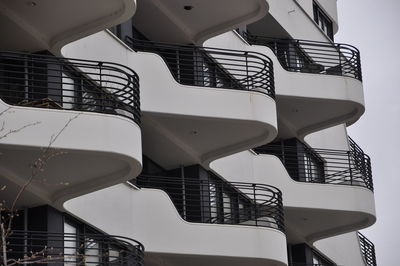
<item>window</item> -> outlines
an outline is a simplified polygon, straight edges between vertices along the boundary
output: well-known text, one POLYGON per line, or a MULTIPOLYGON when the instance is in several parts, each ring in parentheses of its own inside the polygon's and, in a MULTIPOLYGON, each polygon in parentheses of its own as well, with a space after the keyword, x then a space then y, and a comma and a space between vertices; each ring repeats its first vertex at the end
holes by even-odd
POLYGON ((210 214, 211 220, 212 222, 216 222, 218 217, 217 200, 217 190, 216 185, 215 183, 211 183, 211 180, 209 185, 210 203, 210 214))
POLYGON ((333 263, 330 262, 322 257, 322 255, 321 255, 314 250, 312 250, 312 257, 313 263, 314 265, 327 266, 333 266, 333 263))
POLYGON ((232 213, 231 199, 229 195, 227 195, 229 194, 224 192, 223 195, 223 207, 224 223, 231 223, 232 213))
POLYGON ((317 153, 314 152, 303 144, 304 154, 303 163, 304 161, 304 172, 303 181, 308 182, 314 182, 323 183, 324 181, 324 161, 319 157, 317 153))
POLYGON ((333 41, 333 23, 317 3, 314 0, 313 4, 314 20, 325 34, 333 41))
POLYGON ((76 253, 78 249, 77 248, 78 246, 76 237, 77 233, 77 228, 69 223, 65 222, 64 225, 64 235, 65 233, 64 240, 64 249, 65 265, 72 266, 72 265, 76 265, 76 253))
POLYGON ((70 78, 67 74, 63 73, 62 74, 62 97, 63 107, 66 109, 73 109, 76 96, 75 84, 73 79, 70 78))
POLYGON ((121 260, 121 255, 119 251, 118 252, 118 247, 113 247, 115 246, 108 248, 108 261, 110 265, 120 265, 122 263, 121 260))
POLYGON ((100 243, 93 239, 89 237, 88 237, 86 238, 85 239, 85 265, 95 264, 96 265, 100 264, 102 254, 100 254, 100 243))

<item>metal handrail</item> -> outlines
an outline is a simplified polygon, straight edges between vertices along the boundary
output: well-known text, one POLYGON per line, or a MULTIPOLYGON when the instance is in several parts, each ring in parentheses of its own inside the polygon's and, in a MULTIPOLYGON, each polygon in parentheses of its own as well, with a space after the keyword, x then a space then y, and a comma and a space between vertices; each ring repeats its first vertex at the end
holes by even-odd
POLYGON ((366 266, 375 266, 377 265, 375 252, 375 248, 373 243, 369 240, 362 234, 359 232, 358 231, 358 236, 361 250, 363 257, 364 263, 365 261, 366 266))
POLYGON ((156 53, 163 58, 175 80, 180 84, 194 86, 220 88, 254 91, 263 93, 273 97, 275 96, 273 66, 271 59, 264 55, 254 52, 205 47, 157 42, 135 39, 128 36, 124 39, 128 46, 137 51, 156 53))
MULTIPOLYGON (((318 264, 302 263, 289 263, 289 266, 329 266, 331 265, 323 264, 318 264)), ((337 266, 336 263, 335 266, 337 266)))
POLYGON ((168 177, 160 176, 142 175, 136 178, 136 184, 142 188, 151 188, 163 190, 168 194, 181 217, 188 222, 256 226, 274 228, 284 232, 284 219, 282 197, 281 191, 273 186, 238 182, 227 182, 217 179, 206 178, 202 180, 191 178, 168 177))
POLYGON ((371 166, 369 156, 356 149, 345 150, 319 149, 311 148, 303 144, 295 147, 278 144, 269 144, 253 149, 257 154, 271 154, 280 158, 285 167, 292 179, 302 182, 332 184, 358 186, 365 187, 373 191, 373 186, 371 166))
POLYGON ((135 240, 126 237, 97 234, 81 234, 55 233, 31 231, 23 231, 13 230, 7 240, 7 258, 11 260, 22 260, 20 264, 45 263, 43 264, 63 263, 73 265, 113 265, 144 266, 144 248, 142 244, 135 240))
POLYGON ((345 76, 357 79, 362 81, 361 63, 359 50, 355 47, 347 44, 313 41, 294 39, 281 39, 254 35, 246 32, 239 33, 246 39, 249 44, 267 46, 274 52, 283 68, 288 71, 297 72, 321 74, 332 75, 345 76))
POLYGON ((353 157, 354 164, 357 169, 368 179, 372 179, 371 161, 370 157, 366 154, 364 152, 358 144, 350 137, 348 137, 349 144, 350 148, 350 150, 354 156, 353 157))
POLYGON ((115 63, 57 57, 47 55, 7 52, 0 52, 0 97, 6 104, 31 107, 61 109, 112 114, 126 117, 140 124, 139 76, 130 68, 115 63))

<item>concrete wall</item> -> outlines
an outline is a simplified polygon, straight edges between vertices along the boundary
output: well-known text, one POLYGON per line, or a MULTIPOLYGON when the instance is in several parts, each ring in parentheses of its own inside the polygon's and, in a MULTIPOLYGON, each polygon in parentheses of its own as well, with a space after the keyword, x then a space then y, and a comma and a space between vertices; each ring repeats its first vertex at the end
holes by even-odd
POLYGON ((363 259, 358 237, 357 232, 353 232, 334 237, 321 240, 316 242, 314 245, 317 249, 329 258, 334 261, 337 265, 352 266, 364 266, 366 265, 363 259))

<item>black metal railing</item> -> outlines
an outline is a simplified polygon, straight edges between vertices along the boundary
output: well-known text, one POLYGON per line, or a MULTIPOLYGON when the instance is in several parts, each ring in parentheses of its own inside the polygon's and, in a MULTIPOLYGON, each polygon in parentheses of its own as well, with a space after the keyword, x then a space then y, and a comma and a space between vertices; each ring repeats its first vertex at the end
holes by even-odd
POLYGON ((358 236, 361 249, 364 261, 366 265, 367 266, 375 266, 377 265, 375 252, 375 248, 373 243, 369 240, 362 234, 359 232, 358 231, 358 236))
POLYGON ((362 173, 366 180, 371 180, 371 187, 373 186, 372 181, 372 177, 371 162, 370 157, 366 154, 364 152, 361 148, 352 138, 348 137, 349 144, 351 153, 353 156, 353 161, 355 166, 358 171, 362 173))
POLYGON ((67 265, 113 265, 144 266, 144 248, 142 244, 132 239, 116 236, 102 235, 98 234, 92 235, 87 234, 83 235, 41 232, 23 231, 12 231, 8 238, 6 247, 8 260, 10 265, 14 262, 19 261, 14 264, 50 264, 58 265, 62 264, 67 265))
POLYGON ((267 46, 274 52, 283 68, 289 71, 308 73, 314 73, 332 75, 345 76, 357 79, 362 81, 360 54, 358 49, 353 46, 346 44, 313 41, 290 39, 280 39, 254 35, 243 31, 241 34, 250 44, 267 46))
POLYGON ((112 114, 123 116, 131 119, 140 124, 139 78, 133 70, 124 66, 114 63, 56 57, 47 55, 31 54, 8 52, 0 52, 0 98, 5 102, 12 105, 71 110, 112 114))
POLYGON ((151 188, 160 189, 164 191, 168 194, 182 218, 189 222, 220 224, 227 224, 269 227, 284 231, 284 226, 282 196, 281 191, 274 187, 266 185, 235 182, 227 182, 217 179, 208 178, 203 180, 187 178, 166 177, 156 176, 142 175, 137 178, 136 183, 140 188, 151 188))
POLYGON ((269 95, 274 98, 274 78, 272 61, 267 57, 259 53, 206 47, 200 47, 189 45, 182 45, 156 42, 144 40, 134 39, 127 36, 124 41, 135 51, 149 52, 158 54, 163 58, 175 80, 184 85, 220 88, 256 91, 269 95))
POLYGON ((344 150, 319 149, 311 148, 305 145, 289 146, 278 143, 279 144, 271 144, 259 147, 254 149, 255 152, 261 154, 271 154, 280 158, 292 179, 302 182, 320 183, 346 185, 359 186, 365 187, 373 191, 373 184, 370 160, 368 156, 357 149, 352 149, 348 151, 344 150))
MULTIPOLYGON (((289 266, 330 266, 334 264, 321 264, 305 263, 289 263, 289 266)), ((334 266, 339 266, 335 264, 334 266)))

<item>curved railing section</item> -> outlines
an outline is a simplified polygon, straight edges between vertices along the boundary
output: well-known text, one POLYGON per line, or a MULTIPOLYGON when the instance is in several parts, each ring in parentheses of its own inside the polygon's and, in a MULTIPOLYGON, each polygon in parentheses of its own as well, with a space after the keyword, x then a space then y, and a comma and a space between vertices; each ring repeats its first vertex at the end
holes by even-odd
POLYGON ((138 51, 155 53, 159 55, 163 58, 175 80, 180 84, 194 86, 256 91, 267 94, 272 97, 275 96, 273 66, 272 61, 267 57, 259 53, 235 50, 222 49, 206 47, 200 47, 189 45, 183 45, 164 43, 135 39, 126 36, 125 42, 134 50, 138 51))
POLYGON ((337 265, 330 263, 328 264, 324 263, 326 264, 314 263, 289 263, 289 266, 335 266, 337 265))
POLYGON ((295 146, 289 146, 280 144, 271 144, 255 148, 254 151, 259 154, 269 154, 274 155, 280 158, 291 178, 297 181, 303 182, 332 184, 358 186, 365 187, 373 191, 373 185, 371 167, 369 157, 365 154, 356 149, 352 149, 348 151, 344 150, 320 149, 311 148, 303 144, 299 144, 295 146))
POLYGON ((353 159, 355 167, 357 168, 359 172, 361 172, 364 177, 366 177, 366 180, 371 180, 371 187, 373 186, 372 181, 372 177, 371 162, 370 157, 366 154, 364 152, 361 148, 352 138, 348 137, 349 144, 350 150, 353 155, 353 159))
POLYGON ((244 32, 240 34, 251 44, 267 46, 274 52, 283 68, 288 71, 297 72, 322 74, 331 75, 345 76, 357 79, 362 81, 360 54, 359 50, 353 46, 346 44, 290 39, 280 39, 254 35, 244 32))
POLYGON ((362 234, 359 232, 358 231, 358 235, 361 251, 363 256, 363 260, 364 260, 366 266, 377 266, 374 244, 369 240, 362 234))
POLYGON ((274 228, 284 232, 284 225, 282 195, 281 191, 274 187, 266 185, 235 182, 227 182, 217 179, 208 178, 203 180, 188 178, 167 177, 157 176, 142 175, 136 178, 136 185, 142 188, 151 188, 163 190, 168 194, 180 215, 183 219, 189 222, 219 224, 242 225, 274 228))
POLYGON ((44 55, 7 52, 0 52, 0 98, 8 104, 12 105, 93 112, 112 114, 126 117, 140 124, 139 78, 136 73, 128 67, 114 63, 66 58, 44 55))
POLYGON ((64 265, 111 265, 140 266, 144 266, 144 248, 142 244, 132 239, 122 237, 96 234, 92 235, 85 235, 24 231, 12 231, 7 238, 7 243, 6 248, 9 265, 18 264, 38 264, 36 263, 51 264, 64 263, 64 265))

